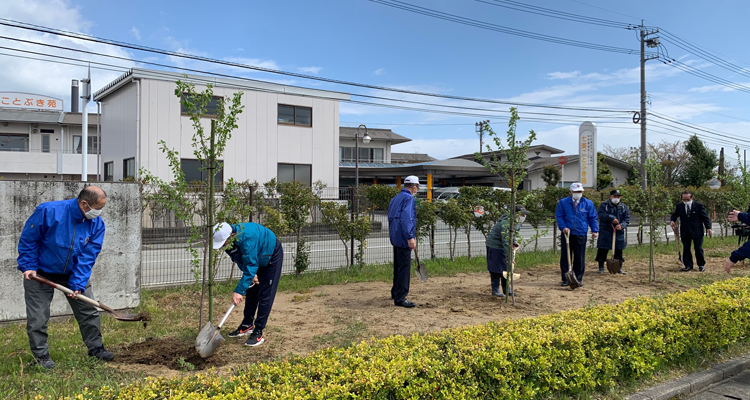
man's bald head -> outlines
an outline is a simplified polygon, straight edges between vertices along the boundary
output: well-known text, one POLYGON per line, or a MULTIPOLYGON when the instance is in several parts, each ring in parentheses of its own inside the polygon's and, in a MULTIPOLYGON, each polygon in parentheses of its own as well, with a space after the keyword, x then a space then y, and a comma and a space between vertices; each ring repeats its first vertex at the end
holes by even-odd
POLYGON ((98 209, 103 208, 106 203, 107 197, 106 193, 100 188, 96 186, 87 186, 79 193, 78 198, 78 203, 86 202, 90 208, 94 208, 98 209))

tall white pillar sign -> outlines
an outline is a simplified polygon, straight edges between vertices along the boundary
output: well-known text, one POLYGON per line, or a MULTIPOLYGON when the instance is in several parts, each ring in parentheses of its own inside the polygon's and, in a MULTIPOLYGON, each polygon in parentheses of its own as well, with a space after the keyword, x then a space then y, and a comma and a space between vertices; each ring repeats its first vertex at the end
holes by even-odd
POLYGON ((597 132, 595 124, 587 121, 581 124, 579 128, 579 145, 580 181, 584 187, 597 188, 597 143, 596 134, 597 132))

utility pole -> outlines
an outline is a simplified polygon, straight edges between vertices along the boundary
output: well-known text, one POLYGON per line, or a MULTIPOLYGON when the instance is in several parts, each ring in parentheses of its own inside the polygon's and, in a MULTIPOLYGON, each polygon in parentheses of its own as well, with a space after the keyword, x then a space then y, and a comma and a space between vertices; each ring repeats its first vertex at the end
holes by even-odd
POLYGON ((640 81, 641 85, 640 112, 641 148, 640 160, 641 164, 642 186, 644 190, 647 188, 647 178, 645 165, 647 156, 646 121, 646 98, 645 75, 645 65, 646 61, 659 58, 659 54, 645 55, 645 47, 656 48, 660 43, 658 37, 648 37, 659 32, 658 28, 651 30, 646 29, 642 22, 641 26, 637 27, 640 31, 640 81))
POLYGON ((489 120, 484 120, 486 121, 482 121, 475 123, 475 125, 476 131, 479 137, 480 143, 480 149, 479 154, 483 153, 483 142, 484 130, 484 126, 490 122, 489 120))

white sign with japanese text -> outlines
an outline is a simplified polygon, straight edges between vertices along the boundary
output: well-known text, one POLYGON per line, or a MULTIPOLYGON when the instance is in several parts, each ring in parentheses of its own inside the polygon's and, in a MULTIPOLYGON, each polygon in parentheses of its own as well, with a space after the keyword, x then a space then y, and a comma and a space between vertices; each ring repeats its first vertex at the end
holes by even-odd
POLYGON ((63 111, 63 100, 46 96, 27 93, 13 92, 0 92, 0 108, 27 109, 41 110, 58 111, 63 111))
POLYGON ((584 187, 597 188, 597 155, 596 126, 590 122, 583 122, 579 128, 579 152, 580 174, 579 178, 581 183, 584 187))

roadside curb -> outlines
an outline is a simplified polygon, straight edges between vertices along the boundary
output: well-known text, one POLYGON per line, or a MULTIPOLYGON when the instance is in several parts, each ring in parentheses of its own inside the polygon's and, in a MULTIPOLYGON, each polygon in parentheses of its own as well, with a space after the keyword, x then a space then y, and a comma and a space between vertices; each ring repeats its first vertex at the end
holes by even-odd
POLYGON ((750 369, 750 354, 737 357, 726 362, 713 366, 706 370, 695 373, 676 380, 659 385, 626 397, 626 400, 669 400, 679 396, 694 394, 707 387, 715 383, 725 380, 746 370, 750 369))

